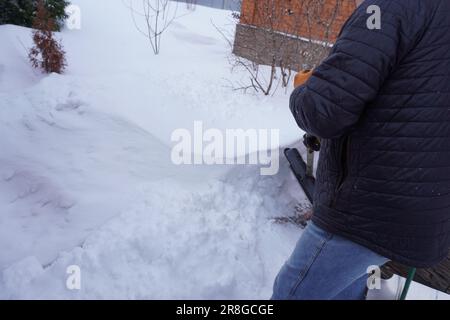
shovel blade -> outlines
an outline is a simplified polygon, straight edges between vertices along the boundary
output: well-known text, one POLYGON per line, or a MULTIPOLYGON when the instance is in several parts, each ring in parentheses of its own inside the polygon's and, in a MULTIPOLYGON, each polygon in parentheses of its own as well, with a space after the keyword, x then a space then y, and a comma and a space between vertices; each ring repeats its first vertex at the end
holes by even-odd
POLYGON ((294 148, 285 149, 284 153, 290 165, 291 169, 293 173, 311 204, 313 203, 313 198, 315 186, 315 178, 312 176, 307 174, 307 165, 301 156, 298 150, 294 148))

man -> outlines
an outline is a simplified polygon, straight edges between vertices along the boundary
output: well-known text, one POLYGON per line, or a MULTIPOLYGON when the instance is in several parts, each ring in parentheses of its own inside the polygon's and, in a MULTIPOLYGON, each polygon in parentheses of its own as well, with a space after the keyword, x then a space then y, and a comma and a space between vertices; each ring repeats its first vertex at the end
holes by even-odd
POLYGON ((308 133, 321 138, 322 148, 317 172, 313 219, 303 234, 292 255, 281 270, 275 281, 273 299, 364 299, 368 267, 382 265, 390 259, 414 267, 431 267, 447 257, 450 239, 450 0, 366 0, 358 8, 345 25, 329 57, 316 69, 306 83, 296 89, 291 96, 290 107, 299 126, 308 133), (381 15, 381 29, 368 29, 367 22, 371 15, 366 12, 371 4, 379 7, 381 15))

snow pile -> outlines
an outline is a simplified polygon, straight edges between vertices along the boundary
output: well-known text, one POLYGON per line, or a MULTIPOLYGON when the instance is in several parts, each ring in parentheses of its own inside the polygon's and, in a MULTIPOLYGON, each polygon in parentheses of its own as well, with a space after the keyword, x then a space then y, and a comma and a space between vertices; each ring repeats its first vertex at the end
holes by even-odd
POLYGON ((1 136, 0 173, 0 266, 5 266, 28 255, 35 255, 44 263, 51 262, 60 249, 68 249, 80 243, 93 229, 119 213, 129 203, 128 195, 134 186, 145 181, 164 177, 164 171, 174 174, 178 171, 167 161, 163 161, 162 156, 170 153, 169 149, 147 132, 121 118, 96 111, 89 103, 88 95, 93 93, 70 81, 65 84, 63 76, 51 75, 34 87, 15 94, 0 94, 0 132, 1 136))
POLYGON ((36 83, 42 76, 35 72, 31 67, 27 57, 27 50, 26 48, 31 46, 31 33, 30 29, 9 25, 0 25, 0 37, 2 45, 0 51, 0 92, 9 92, 15 90, 23 90, 23 88, 28 87, 36 83))

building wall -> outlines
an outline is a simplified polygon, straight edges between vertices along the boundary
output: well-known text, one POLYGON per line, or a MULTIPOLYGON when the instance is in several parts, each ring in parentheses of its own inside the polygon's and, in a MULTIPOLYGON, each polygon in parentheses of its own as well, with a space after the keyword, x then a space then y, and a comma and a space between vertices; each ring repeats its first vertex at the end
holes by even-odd
POLYGON ((330 47, 337 37, 344 23, 356 8, 355 0, 242 0, 240 23, 237 25, 234 44, 234 54, 260 64, 270 65, 274 63, 278 66, 282 66, 289 69, 297 71, 306 68, 314 68, 328 55, 330 47))
POLYGON ((273 29, 282 32, 316 40, 322 40, 334 42, 342 26, 355 9, 356 5, 355 0, 253 0, 242 0, 241 17, 241 24, 251 25, 259 27, 273 29))

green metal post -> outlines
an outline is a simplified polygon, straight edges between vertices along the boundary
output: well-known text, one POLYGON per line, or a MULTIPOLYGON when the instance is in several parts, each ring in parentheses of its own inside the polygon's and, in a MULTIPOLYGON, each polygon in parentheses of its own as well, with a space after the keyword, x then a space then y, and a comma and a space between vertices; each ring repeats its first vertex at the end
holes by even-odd
POLYGON ((410 286, 415 276, 417 269, 415 268, 411 268, 411 269, 409 272, 408 277, 406 281, 401 295, 400 300, 406 300, 407 295, 409 291, 410 286))

